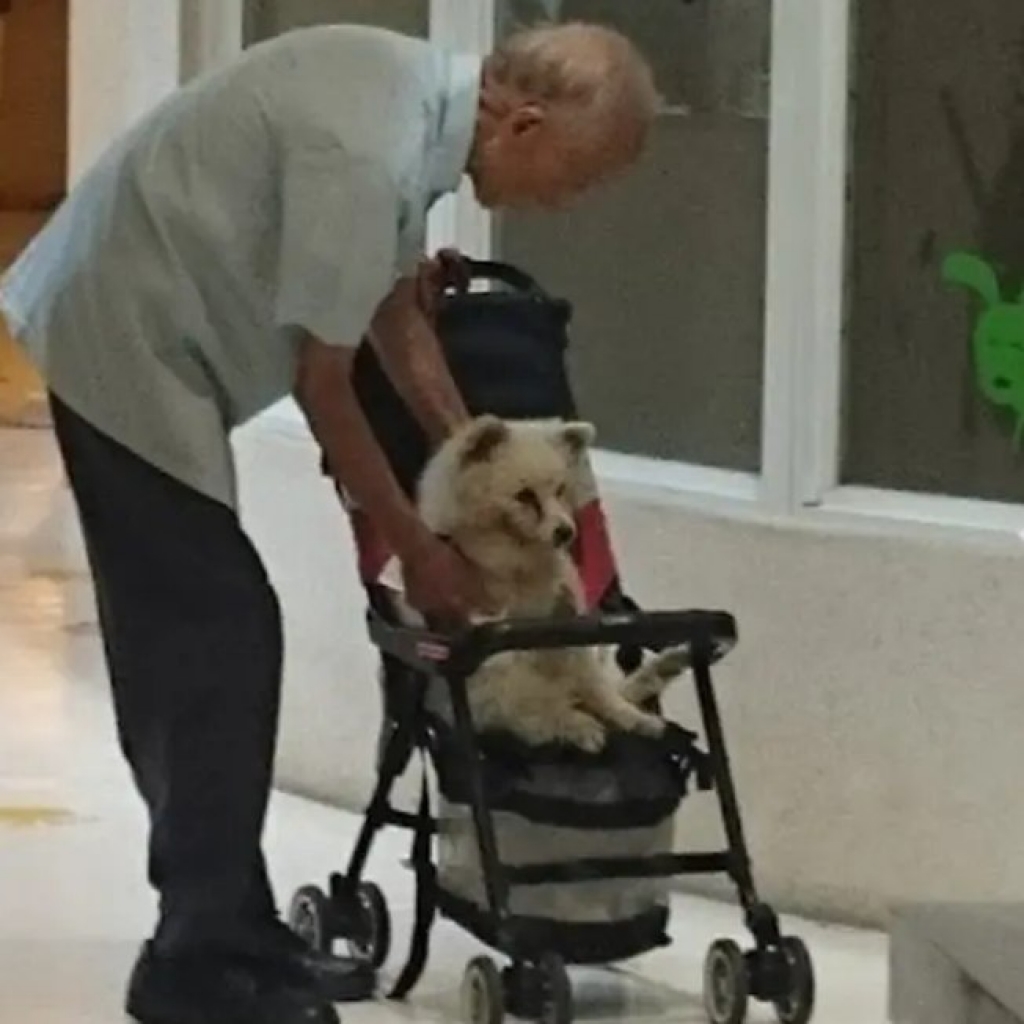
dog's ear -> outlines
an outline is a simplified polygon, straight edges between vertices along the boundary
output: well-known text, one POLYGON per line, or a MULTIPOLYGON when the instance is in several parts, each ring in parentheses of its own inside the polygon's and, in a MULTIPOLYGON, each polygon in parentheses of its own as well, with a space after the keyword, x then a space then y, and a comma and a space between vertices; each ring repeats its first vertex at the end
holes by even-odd
POLYGON ((460 462, 464 465, 476 464, 488 460, 497 448, 508 440, 509 434, 508 425, 497 417, 486 415, 476 419, 468 429, 462 443, 460 453, 460 462))
POLYGON ((570 459, 575 460, 583 456, 593 443, 596 436, 596 430, 594 426, 587 422, 572 421, 559 425, 556 431, 556 441, 566 452, 570 459))

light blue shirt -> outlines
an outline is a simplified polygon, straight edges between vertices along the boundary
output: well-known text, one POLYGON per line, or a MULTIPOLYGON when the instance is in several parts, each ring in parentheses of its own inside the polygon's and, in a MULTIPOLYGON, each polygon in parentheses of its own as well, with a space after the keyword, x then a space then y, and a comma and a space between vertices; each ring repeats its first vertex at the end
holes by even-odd
POLYGON ((338 346, 359 343, 377 306, 399 277, 411 271, 424 250, 426 211, 439 196, 456 188, 468 160, 479 94, 480 59, 446 54, 419 40, 369 28, 330 26, 297 31, 251 49, 235 63, 178 91, 115 144, 92 168, 1 283, 0 307, 55 394, 98 429, 190 487, 232 506, 237 497, 229 440, 231 430, 292 392, 300 329, 338 346))

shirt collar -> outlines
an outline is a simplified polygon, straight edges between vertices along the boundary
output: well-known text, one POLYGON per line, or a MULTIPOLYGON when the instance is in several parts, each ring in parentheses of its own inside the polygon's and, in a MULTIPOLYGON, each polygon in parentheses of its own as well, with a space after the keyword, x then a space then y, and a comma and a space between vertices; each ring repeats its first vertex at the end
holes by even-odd
POLYGON ((443 54, 440 60, 439 73, 439 103, 436 109, 435 131, 432 138, 427 159, 427 187, 432 200, 457 189, 468 164, 475 127, 479 100, 482 60, 477 56, 443 54))

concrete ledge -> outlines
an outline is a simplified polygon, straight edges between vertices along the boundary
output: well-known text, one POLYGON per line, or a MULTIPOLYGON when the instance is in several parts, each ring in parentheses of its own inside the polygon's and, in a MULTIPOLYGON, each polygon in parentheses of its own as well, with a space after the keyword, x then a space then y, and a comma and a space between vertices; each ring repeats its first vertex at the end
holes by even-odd
POLYGON ((896 914, 890 943, 890 1017, 894 1024, 1020 1024, 1024 1019, 1024 975, 1019 967, 1024 960, 1024 905, 962 904, 908 906, 896 914))

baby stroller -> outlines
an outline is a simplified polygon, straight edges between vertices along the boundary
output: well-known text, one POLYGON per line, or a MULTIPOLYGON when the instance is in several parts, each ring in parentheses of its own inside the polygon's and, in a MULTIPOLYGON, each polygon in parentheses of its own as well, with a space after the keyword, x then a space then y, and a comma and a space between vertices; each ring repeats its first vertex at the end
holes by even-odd
MULTIPOLYGON (((305 885, 293 897, 288 922, 309 943, 326 952, 343 940, 351 952, 381 967, 391 947, 391 923, 383 892, 363 875, 374 837, 387 825, 411 830, 416 896, 411 952, 390 996, 404 998, 425 968, 432 922, 439 911, 508 959, 503 970, 488 956, 475 957, 464 972, 462 1003, 466 1024, 501 1024, 505 1012, 551 1024, 569 1024, 574 1010, 566 965, 613 963, 667 944, 668 878, 686 874, 726 874, 735 884, 755 946, 746 952, 729 939, 714 942, 705 960, 704 1001, 711 1024, 741 1024, 751 998, 773 1004, 782 1024, 805 1024, 811 1017, 815 993, 812 963, 801 939, 782 935, 776 913, 757 897, 711 678, 711 668, 737 641, 732 616, 714 611, 642 612, 622 592, 597 493, 578 510, 577 560, 591 612, 583 616, 490 623, 451 634, 407 624, 395 592, 385 581, 389 553, 361 511, 350 509, 360 574, 369 598, 369 633, 380 652, 384 715, 376 784, 346 871, 332 875, 326 888, 305 885), (633 671, 648 651, 687 646, 707 743, 674 724, 662 740, 614 735, 601 755, 523 747, 508 737, 477 735, 470 718, 466 680, 484 660, 502 651, 598 646, 614 648, 623 671, 633 671), (690 854, 673 852, 673 816, 690 787, 716 791, 729 847, 721 852, 690 854), (425 766, 419 809, 411 814, 390 805, 392 788, 418 752, 425 766), (426 764, 436 779, 439 807, 433 811, 426 764)), ((565 366, 570 304, 547 295, 527 274, 503 263, 472 262, 471 277, 498 287, 447 293, 439 313, 439 333, 454 377, 473 415, 489 412, 508 419, 576 418, 576 410, 565 366)), ((357 352, 354 374, 360 402, 399 481, 410 495, 429 454, 425 438, 385 376, 368 344, 357 352)))

